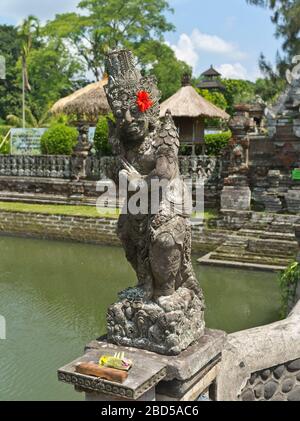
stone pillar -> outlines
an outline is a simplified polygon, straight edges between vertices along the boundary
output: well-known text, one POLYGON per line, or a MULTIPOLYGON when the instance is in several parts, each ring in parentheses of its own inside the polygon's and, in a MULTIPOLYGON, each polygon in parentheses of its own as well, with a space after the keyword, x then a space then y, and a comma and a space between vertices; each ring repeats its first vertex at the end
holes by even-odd
POLYGON ((230 149, 230 155, 229 176, 224 181, 224 187, 221 196, 221 210, 249 211, 251 206, 251 191, 249 187, 248 175, 249 165, 249 140, 248 133, 251 126, 251 120, 249 116, 249 106, 241 104, 236 106, 236 111, 229 123, 229 126, 232 132, 232 138, 229 145, 230 149))
POLYGON ((92 146, 89 142, 88 136, 89 128, 89 124, 85 122, 78 122, 78 129, 79 133, 78 142, 74 148, 72 156, 72 178, 78 181, 81 179, 85 179, 87 176, 86 170, 86 166, 87 158, 92 147, 92 146))

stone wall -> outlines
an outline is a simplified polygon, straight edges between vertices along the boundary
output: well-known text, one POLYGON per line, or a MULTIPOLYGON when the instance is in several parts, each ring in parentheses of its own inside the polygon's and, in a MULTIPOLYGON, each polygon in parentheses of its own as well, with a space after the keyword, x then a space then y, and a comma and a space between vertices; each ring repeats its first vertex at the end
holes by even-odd
MULTIPOLYGON (((119 239, 117 238, 116 229, 117 220, 108 218, 58 215, 52 215, 40 213, 24 212, 16 212, 0 210, 0 233, 12 235, 40 238, 75 241, 102 245, 120 245, 119 239)), ((230 233, 227 231, 204 229, 202 225, 196 225, 192 227, 193 237, 193 252, 198 254, 205 253, 214 249, 224 242, 230 233)))
POLYGON ((257 209, 274 212, 285 211, 293 213, 300 212, 300 182, 292 179, 290 171, 294 168, 300 168, 300 140, 290 140, 274 141, 264 137, 252 138, 250 142, 249 156, 250 162, 250 170, 249 175, 253 204, 257 209))
POLYGON ((219 218, 214 219, 209 222, 209 225, 213 228, 233 230, 238 230, 244 227, 251 226, 252 228, 256 227, 257 230, 273 230, 277 229, 282 232, 289 232, 291 226, 296 233, 296 237, 300 239, 300 214, 280 214, 264 212, 246 211, 222 211, 219 218))
POLYGON ((116 219, 102 218, 95 218, 79 216, 53 215, 38 213, 16 212, 0 211, 0 232, 4 234, 11 234, 21 236, 62 240, 69 240, 81 242, 109 245, 119 245, 119 241, 116 235, 116 219))
POLYGON ((300 401, 300 300, 289 316, 284 320, 268 325, 235 333, 228 335, 228 340, 223 350, 221 366, 217 382, 217 400, 224 401, 260 401, 264 400, 277 401, 300 401))

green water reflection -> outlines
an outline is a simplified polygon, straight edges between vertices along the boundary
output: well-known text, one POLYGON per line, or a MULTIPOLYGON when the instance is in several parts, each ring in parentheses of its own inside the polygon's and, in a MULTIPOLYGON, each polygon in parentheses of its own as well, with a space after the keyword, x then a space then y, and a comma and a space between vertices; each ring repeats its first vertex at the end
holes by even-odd
MULTIPOLYGON (((4 237, 0 237, 0 314, 6 318, 7 328, 7 340, 0 340, 0 400, 74 400, 83 399, 82 395, 74 392, 72 387, 58 382, 56 376, 56 369, 80 355, 85 343, 105 332, 105 312, 108 305, 115 301, 117 293, 123 288, 134 283, 134 274, 125 259, 122 249, 70 243, 4 237)), ((277 319, 280 300, 275 274, 195 266, 205 293, 207 306, 206 317, 207 326, 222 329, 230 332, 268 323, 277 319)))

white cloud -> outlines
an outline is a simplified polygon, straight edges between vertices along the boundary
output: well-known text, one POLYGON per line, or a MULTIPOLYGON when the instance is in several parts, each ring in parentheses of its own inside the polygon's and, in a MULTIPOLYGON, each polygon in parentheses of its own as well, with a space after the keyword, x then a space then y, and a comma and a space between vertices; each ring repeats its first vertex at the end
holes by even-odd
POLYGON ((178 42, 177 45, 171 45, 171 47, 174 51, 176 55, 177 58, 184 61, 195 69, 198 63, 199 57, 199 56, 191 39, 187 34, 181 34, 178 42))
POLYGON ((246 58, 247 55, 239 50, 238 46, 226 41, 220 37, 216 35, 212 35, 203 33, 198 30, 199 29, 194 29, 192 33, 190 38, 196 50, 226 55, 232 59, 239 60, 246 58))
POLYGON ((215 68, 220 74, 221 72, 222 77, 230 79, 247 79, 248 75, 247 73, 247 69, 240 63, 236 63, 232 64, 223 64, 215 68))
POLYGON ((31 14, 36 16, 43 21, 54 17, 58 13, 62 13, 66 12, 75 11, 79 0, 41 0, 1 0, 1 18, 7 18, 12 20, 18 23, 26 17, 31 14))
POLYGON ((258 78, 261 77, 261 73, 257 65, 252 71, 248 71, 241 63, 237 62, 232 64, 228 63, 217 66, 216 69, 221 74, 223 78, 234 79, 241 79, 254 81, 258 78))
MULTIPOLYGON (((200 32, 198 29, 194 29, 190 35, 185 33, 181 34, 177 43, 170 46, 175 52, 177 58, 190 64, 196 73, 201 52, 224 56, 231 60, 243 60, 247 58, 247 54, 241 51, 237 45, 229 42, 216 35, 213 35, 200 32)), ((244 69, 246 71, 240 63, 232 64, 232 69, 225 67, 225 72, 234 71, 241 75, 244 69)))

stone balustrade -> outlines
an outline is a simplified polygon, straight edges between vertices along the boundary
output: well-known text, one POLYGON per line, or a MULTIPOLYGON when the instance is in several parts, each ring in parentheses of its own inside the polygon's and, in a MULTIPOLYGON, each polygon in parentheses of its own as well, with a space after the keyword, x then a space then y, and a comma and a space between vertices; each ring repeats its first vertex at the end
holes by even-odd
POLYGON ((0 176, 36 177, 55 178, 71 178, 71 173, 72 159, 70 156, 58 155, 49 156, 43 155, 32 156, 20 155, 0 155, 0 176))
POLYGON ((300 300, 287 318, 272 324, 230 334, 222 353, 222 361, 217 383, 217 399, 223 401, 300 401, 300 332, 299 328, 300 316, 300 300))
MULTIPOLYGON (((38 155, 34 156, 20 155, 0 155, 0 176, 35 177, 53 178, 68 179, 72 177, 73 171, 75 164, 73 156, 57 155, 38 155)), ((206 180, 217 177, 220 173, 221 166, 218 160, 214 157, 202 156, 181 156, 179 159, 181 173, 188 177, 200 177, 206 180)), ((99 180, 109 173, 110 168, 116 167, 116 158, 112 157, 107 157, 87 156, 86 169, 87 179, 92 180, 99 180)))

